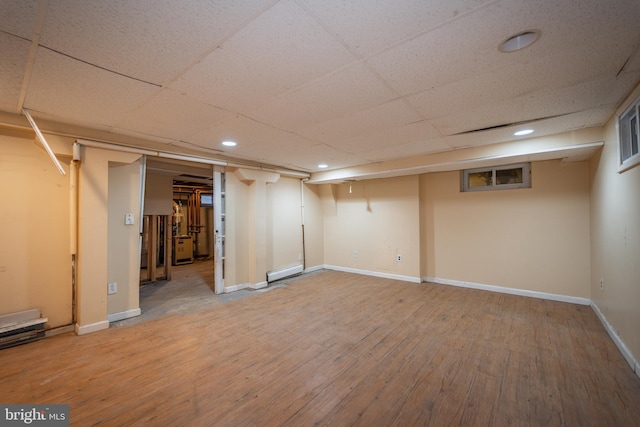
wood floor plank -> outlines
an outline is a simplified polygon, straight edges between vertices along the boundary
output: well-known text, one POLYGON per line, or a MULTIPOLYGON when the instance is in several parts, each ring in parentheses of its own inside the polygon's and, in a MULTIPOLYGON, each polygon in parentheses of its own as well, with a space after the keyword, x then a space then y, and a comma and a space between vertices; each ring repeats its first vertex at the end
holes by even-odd
POLYGON ((331 271, 301 277, 273 290, 222 304, 197 304, 197 310, 189 314, 184 307, 169 316, 82 336, 62 335, 0 351, 0 403, 68 403, 71 408, 71 425, 307 426, 312 425, 412 426, 417 425, 528 425, 631 426, 640 424, 640 381, 618 351, 590 307, 425 283, 417 284, 331 271))

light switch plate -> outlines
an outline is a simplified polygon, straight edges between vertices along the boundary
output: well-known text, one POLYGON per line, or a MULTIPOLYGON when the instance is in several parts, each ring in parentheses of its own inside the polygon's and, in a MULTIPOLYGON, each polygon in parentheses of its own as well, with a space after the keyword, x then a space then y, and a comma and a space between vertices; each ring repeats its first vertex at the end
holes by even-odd
POLYGON ((130 213, 126 213, 128 214, 125 214, 125 225, 133 225, 134 223, 134 214, 130 213))

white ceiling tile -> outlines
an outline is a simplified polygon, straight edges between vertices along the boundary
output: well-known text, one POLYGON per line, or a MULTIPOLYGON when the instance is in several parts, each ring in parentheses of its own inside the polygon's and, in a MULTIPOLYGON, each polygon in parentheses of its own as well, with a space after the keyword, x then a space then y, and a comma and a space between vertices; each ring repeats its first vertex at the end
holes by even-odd
POLYGON ((0 32, 11 35, 14 35, 31 41, 32 34, 38 13, 39 0, 2 0, 0 3, 0 32))
POLYGON ((325 144, 318 144, 300 135, 271 127, 241 115, 237 115, 226 119, 198 135, 192 136, 188 141, 183 141, 175 144, 222 152, 226 156, 242 159, 252 159, 259 162, 291 168, 300 168, 304 170, 317 170, 317 165, 323 162, 330 162, 333 167, 343 167, 357 164, 367 161, 361 157, 340 151, 325 144), (219 144, 226 139, 230 139, 236 141, 238 145, 229 149, 219 144))
POLYGON ((158 89, 156 87, 123 77, 91 66, 39 47, 32 78, 25 102, 25 107, 35 111, 48 112, 58 116, 63 123, 65 118, 72 118, 76 121, 83 122, 88 126, 105 125, 112 126, 126 117, 128 112, 158 89))
POLYGON ((282 1, 253 21, 228 40, 185 74, 171 86, 201 100, 238 112, 244 112, 264 103, 274 96, 316 79, 353 61, 352 55, 329 35, 325 30, 292 1, 282 1))
POLYGON ((174 78, 207 51, 213 48, 240 26, 272 4, 274 0, 253 0, 249 2, 238 2, 231 0, 218 0, 214 2, 178 2, 170 0, 116 0, 106 1, 58 0, 49 3, 46 25, 42 35, 41 44, 47 47, 82 60, 141 80, 162 84, 174 78))
MULTIPOLYGON (((585 105, 591 105, 595 107, 599 105, 599 101, 605 95, 602 85, 597 82, 591 82, 562 89, 548 88, 533 92, 501 102, 487 105, 480 108, 455 113, 448 116, 430 120, 434 127, 444 135, 449 135, 497 126, 501 126, 513 123, 526 122, 534 120, 586 111, 585 105)), ((581 127, 587 124, 582 123, 581 127)))
MULTIPOLYGON (((602 107, 604 105, 608 105, 612 106, 610 111, 613 112, 620 106, 629 95, 629 88, 635 86, 640 80, 640 70, 633 72, 621 73, 615 80, 611 80, 606 82, 602 82, 602 94, 598 103, 593 105, 594 108, 602 107)), ((605 124, 601 121, 594 122, 591 124, 605 124)))
POLYGON ((325 144, 317 144, 312 146, 307 151, 297 151, 291 154, 287 154, 289 167, 294 168, 298 164, 303 165, 305 171, 319 171, 318 165, 323 163, 328 165, 328 170, 349 167, 370 163, 367 159, 361 156, 331 147, 325 144))
MULTIPOLYGON (((427 152, 443 151, 440 142, 440 135, 431 124, 425 121, 421 121, 393 127, 386 127, 373 132, 360 135, 352 138, 340 140, 335 142, 335 146, 339 147, 343 150, 359 155, 371 160, 379 160, 379 157, 372 157, 371 153, 375 151, 379 153, 395 146, 417 147, 419 146, 427 152), (431 141, 438 145, 432 147, 428 144, 431 141)), ((395 155, 392 157, 396 158, 399 156, 395 155)))
POLYGON ((29 51, 31 44, 25 40, 0 33, 0 65, 0 97, 0 110, 9 111, 16 113, 20 113, 20 107, 19 103, 23 80, 29 51))
POLYGON ((355 64, 347 68, 325 77, 297 90, 288 93, 249 113, 251 117, 278 128, 296 130, 375 106, 389 101, 394 98, 394 94, 373 74, 363 64, 355 64))
POLYGON ((464 133, 450 136, 446 138, 446 142, 454 149, 460 149, 477 146, 487 145, 516 140, 523 140, 557 134, 564 132, 591 127, 584 125, 598 112, 598 109, 583 111, 565 115, 565 116, 546 119, 534 122, 526 125, 535 129, 535 132, 528 137, 520 138, 512 134, 523 126, 513 126, 505 127, 483 131, 464 133))
POLYGON ((121 122, 117 124, 118 128, 133 130, 152 136, 161 137, 178 140, 200 132, 209 127, 213 123, 219 122, 233 113, 189 98, 179 93, 169 89, 164 89, 150 100, 132 112, 121 122))
MULTIPOLYGON (((534 64, 538 59, 553 56, 554 60, 572 55, 586 62, 591 58, 606 59, 593 54, 585 54, 590 47, 599 48, 606 45, 619 51, 628 49, 628 41, 620 45, 620 36, 625 35, 635 40, 640 33, 638 27, 630 24, 633 20, 640 18, 640 1, 631 6, 631 0, 619 0, 624 7, 611 7, 605 3, 588 8, 580 7, 577 1, 561 2, 534 2, 526 0, 505 0, 489 5, 472 14, 462 16, 440 27, 368 59, 369 64, 401 95, 413 94, 476 75, 498 70, 507 65, 515 63, 534 64), (528 29, 539 29, 542 33, 541 39, 532 46, 523 51, 507 54, 499 53, 498 44, 509 36, 528 29), (600 17, 615 14, 614 19, 620 19, 619 27, 600 17), (590 15, 577 20, 576 16, 587 11, 590 15)), ((550 76, 544 82, 555 81, 550 76)), ((610 66, 616 66, 616 62, 610 62, 610 66)))
MULTIPOLYGON (((151 134, 150 133, 141 131, 115 127, 110 127, 107 135, 106 133, 104 139, 109 140, 113 137, 109 134, 122 135, 128 137, 135 138, 136 141, 152 141, 155 143, 159 143, 169 145, 175 142, 175 139, 151 134)), ((149 148, 144 146, 141 148, 149 148)))
POLYGON ((320 2, 313 0, 300 0, 304 5, 334 34, 340 39, 353 51, 362 56, 367 56, 393 45, 410 37, 436 27, 487 2, 487 0, 449 0, 445 2, 440 1, 408 0, 394 2, 392 7, 387 3, 381 1, 361 0, 327 0, 320 2))
MULTIPOLYGON (((575 87, 581 83, 595 79, 602 84, 607 77, 613 83, 618 80, 617 72, 629 53, 611 37, 596 40, 588 45, 564 52, 540 55, 530 62, 518 62, 502 63, 499 69, 473 75, 467 78, 436 87, 406 97, 407 101, 426 118, 435 118, 477 109, 483 109, 492 104, 499 103, 511 98, 515 98, 541 90, 555 90, 567 87, 575 87)), ((593 99, 593 106, 599 103, 599 99, 593 99)))
POLYGON ((84 128, 88 135, 105 135, 103 139, 142 145, 170 144, 175 151, 204 153, 311 171, 324 161, 332 168, 512 140, 515 126, 500 127, 505 124, 551 116, 559 117, 534 121, 537 136, 604 124, 640 82, 640 0, 565 0, 553 2, 538 0, 280 0, 235 1, 111 0, 107 2, 78 0, 0 0, 0 110, 17 113, 21 87, 26 81, 26 107, 51 130, 72 133, 84 128), (499 53, 498 44, 510 35, 530 28, 541 31, 541 40, 525 50, 508 54, 499 53), (39 16, 44 19, 33 75, 29 73, 29 43, 40 35, 39 16), (233 150, 220 148, 221 139, 235 138, 239 145, 233 150), (491 130, 450 136, 445 134, 495 127, 491 130))
POLYGON ((368 59, 368 64, 401 95, 413 94, 477 74, 490 71, 494 65, 490 56, 486 56, 487 45, 497 46, 497 42, 486 36, 485 23, 476 16, 488 13, 484 9, 475 14, 463 16, 444 25, 405 42, 368 59))
POLYGON ((300 133, 312 139, 329 143, 334 142, 339 142, 359 135, 375 133, 389 127, 395 127, 422 120, 421 116, 414 111, 404 100, 394 100, 383 104, 348 115, 344 115, 337 118, 313 125, 299 130, 300 133))
POLYGON ((399 159, 451 150, 452 147, 446 142, 444 138, 438 137, 428 139, 423 138, 415 139, 404 139, 401 141, 410 141, 390 145, 376 146, 369 149, 364 153, 357 153, 371 161, 383 161, 393 159, 399 159))
POLYGON ((260 149, 264 154, 265 161, 271 164, 275 164, 284 167, 303 170, 308 172, 319 170, 318 165, 322 163, 327 164, 329 169, 341 168, 365 164, 369 162, 366 158, 331 147, 325 144, 313 144, 309 145, 303 144, 284 142, 286 143, 266 144, 260 149))
POLYGON ((209 149, 221 149, 233 153, 243 150, 252 145, 267 141, 276 141, 288 137, 289 133, 285 131, 264 124, 247 117, 240 114, 236 114, 225 118, 217 123, 212 123, 205 129, 199 133, 191 134, 187 141, 209 149), (233 148, 227 148, 220 145, 223 140, 232 140, 238 143, 238 146, 233 148))
POLYGON ((588 44, 593 40, 620 31, 637 30, 637 20, 640 15, 640 2, 633 0, 590 1, 580 0, 568 0, 551 2, 523 0, 502 0, 492 7, 489 14, 483 17, 488 27, 496 29, 503 33, 511 29, 511 33, 503 34, 507 37, 517 32, 536 28, 542 32, 542 37, 534 46, 539 44, 544 47, 562 51, 574 48, 579 45, 588 44))

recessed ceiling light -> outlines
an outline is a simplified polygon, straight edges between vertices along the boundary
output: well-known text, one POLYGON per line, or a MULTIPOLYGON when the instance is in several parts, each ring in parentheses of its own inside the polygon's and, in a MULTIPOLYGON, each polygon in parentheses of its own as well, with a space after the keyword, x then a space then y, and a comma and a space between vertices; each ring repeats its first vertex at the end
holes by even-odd
POLYGON ((528 135, 534 132, 532 129, 522 129, 524 130, 517 131, 512 135, 516 136, 521 136, 528 135))
POLYGON ((502 42, 499 46, 499 50, 502 52, 512 52, 520 50, 525 48, 531 45, 537 41, 540 36, 540 32, 536 30, 530 30, 512 36, 502 42))
POLYGON ((227 140, 222 142, 222 145, 230 147, 233 147, 237 145, 238 144, 234 141, 227 140))
POLYGON ((319 163, 318 168, 326 168, 329 166, 326 164, 320 164, 319 163))

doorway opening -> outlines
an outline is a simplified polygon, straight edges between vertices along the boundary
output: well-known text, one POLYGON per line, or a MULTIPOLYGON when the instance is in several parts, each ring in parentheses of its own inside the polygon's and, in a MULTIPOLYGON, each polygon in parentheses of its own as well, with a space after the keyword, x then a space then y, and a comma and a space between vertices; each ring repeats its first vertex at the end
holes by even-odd
POLYGON ((184 161, 148 159, 146 167, 143 225, 141 233, 140 292, 140 306, 144 313, 146 298, 153 294, 156 299, 160 295, 165 295, 168 300, 187 297, 191 294, 218 293, 223 289, 223 248, 224 212, 223 185, 224 173, 215 166, 184 161))

